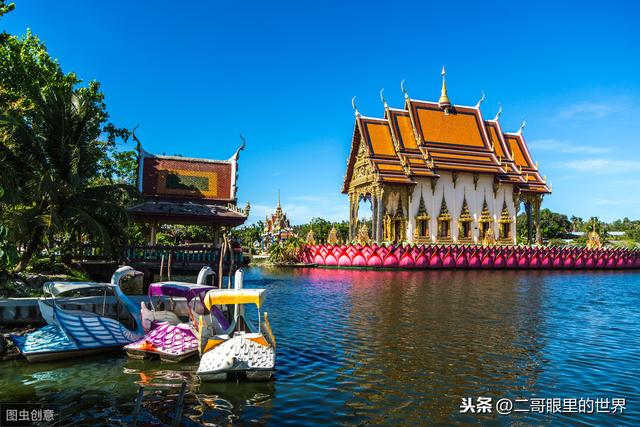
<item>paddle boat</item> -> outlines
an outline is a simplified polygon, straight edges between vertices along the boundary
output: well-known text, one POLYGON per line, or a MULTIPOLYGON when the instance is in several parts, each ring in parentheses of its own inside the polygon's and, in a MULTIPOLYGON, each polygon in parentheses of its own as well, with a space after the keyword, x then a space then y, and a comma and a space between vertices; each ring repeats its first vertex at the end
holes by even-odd
MULTIPOLYGON (((198 354, 198 334, 197 329, 199 316, 206 316, 208 312, 203 303, 203 299, 207 292, 215 288, 206 285, 207 277, 214 274, 210 267, 204 267, 200 272, 196 283, 169 281, 160 282, 151 284, 148 291, 150 308, 142 301, 141 306, 141 315, 145 336, 141 339, 124 347, 127 354, 130 358, 139 359, 157 357, 166 362, 179 362, 198 354), (160 309, 160 303, 170 307, 168 309, 160 309), (175 302, 176 297, 181 299, 175 302)), ((214 320, 219 318, 226 321, 223 314, 218 308, 214 307, 215 312, 212 317, 214 320)))
POLYGON ((139 311, 136 306, 121 290, 120 284, 125 277, 135 277, 144 274, 126 266, 118 269, 113 275, 110 283, 86 282, 46 282, 43 287, 46 296, 38 301, 43 318, 49 324, 35 331, 21 336, 15 335, 10 336, 20 353, 30 362, 50 361, 64 358, 75 357, 121 348, 125 345, 140 339, 143 335, 143 329, 139 311), (102 304, 93 304, 94 311, 63 308, 73 302, 81 303, 83 299, 71 299, 59 300, 60 296, 72 294, 98 294, 103 297, 102 304), (130 318, 127 326, 120 321, 117 312, 110 317, 106 312, 107 294, 112 294, 128 313, 130 318))
POLYGON ((265 289, 217 289, 208 292, 205 297, 204 304, 212 313, 215 306, 226 306, 233 319, 229 325, 217 325, 226 327, 223 331, 213 326, 214 321, 205 326, 201 316, 200 339, 201 360, 196 373, 202 381, 218 381, 227 379, 229 374, 244 374, 248 380, 267 380, 271 378, 275 364, 275 354, 276 342, 269 324, 268 313, 264 312, 264 322, 261 322, 260 308, 264 305, 265 289), (258 315, 258 325, 257 329, 245 315, 245 305, 256 305, 258 315))

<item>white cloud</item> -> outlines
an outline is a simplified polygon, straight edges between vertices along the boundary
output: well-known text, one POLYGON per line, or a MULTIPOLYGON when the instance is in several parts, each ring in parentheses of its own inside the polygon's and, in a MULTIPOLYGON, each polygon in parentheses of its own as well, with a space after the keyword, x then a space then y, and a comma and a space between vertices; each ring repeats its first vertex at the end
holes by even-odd
POLYGON ((595 154, 607 152, 611 150, 609 147, 601 147, 585 145, 576 145, 568 141, 565 141, 553 139, 543 139, 539 140, 535 140, 529 143, 530 148, 537 150, 552 151, 562 153, 587 154, 595 154))
POLYGON ((558 166, 563 166, 578 172, 588 173, 594 175, 620 174, 640 171, 640 161, 628 160, 600 159, 583 159, 581 160, 575 160, 562 163, 558 166))
POLYGON ((588 102, 576 103, 563 108, 557 114, 556 118, 564 120, 597 120, 626 109, 626 105, 614 101, 607 103, 598 103, 588 102))
POLYGON ((614 200, 605 198, 596 198, 595 201, 596 204, 601 205, 618 205, 622 203, 622 202, 618 200, 614 200))

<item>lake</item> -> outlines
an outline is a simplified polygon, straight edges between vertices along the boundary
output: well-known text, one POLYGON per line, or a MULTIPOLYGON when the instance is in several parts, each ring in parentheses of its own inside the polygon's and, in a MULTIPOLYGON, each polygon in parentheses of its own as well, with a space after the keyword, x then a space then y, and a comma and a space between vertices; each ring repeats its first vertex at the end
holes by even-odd
POLYGON ((267 383, 234 382, 199 384, 194 374, 198 360, 177 365, 152 361, 131 361, 122 353, 43 364, 28 364, 23 360, 0 363, 0 402, 60 403, 64 425, 130 424, 134 399, 141 384, 145 389, 139 425, 170 424, 182 380, 188 381, 183 425, 257 424, 282 425, 448 425, 453 424, 522 425, 640 425, 640 272, 484 271, 367 271, 363 270, 247 268, 244 286, 267 288, 266 308, 278 344, 275 380, 267 383), (462 398, 490 397, 493 403, 502 398, 510 399, 520 409, 532 408, 534 399, 627 399, 624 414, 519 412, 506 415, 461 412, 462 398))

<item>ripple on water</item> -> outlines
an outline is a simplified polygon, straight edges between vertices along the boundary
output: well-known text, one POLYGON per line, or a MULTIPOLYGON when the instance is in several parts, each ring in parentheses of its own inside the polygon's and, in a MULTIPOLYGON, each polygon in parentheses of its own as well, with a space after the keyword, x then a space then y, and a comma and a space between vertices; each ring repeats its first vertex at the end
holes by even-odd
POLYGON ((497 418, 459 414, 460 397, 625 397, 630 407, 640 401, 639 373, 640 339, 640 273, 594 272, 379 271, 308 269, 282 270, 249 269, 245 286, 268 288, 266 307, 278 343, 276 380, 265 383, 230 382, 201 385, 195 375, 197 361, 174 365, 153 361, 131 361, 122 356, 113 355, 39 365, 16 361, 3 363, 0 373, 0 401, 60 402, 68 425, 128 425, 138 387, 145 386, 141 424, 171 424, 181 383, 188 383, 183 420, 188 425, 252 424, 297 425, 349 424, 422 425, 478 423, 520 425, 639 425, 639 412, 633 410, 624 416, 594 415, 548 416, 525 414, 497 418))

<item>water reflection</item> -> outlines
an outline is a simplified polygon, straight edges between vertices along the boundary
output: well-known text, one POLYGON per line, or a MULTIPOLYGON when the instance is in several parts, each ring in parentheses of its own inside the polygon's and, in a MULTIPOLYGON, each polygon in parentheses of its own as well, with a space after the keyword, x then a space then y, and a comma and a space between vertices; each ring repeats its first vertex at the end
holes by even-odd
POLYGON ((545 416, 525 413, 504 417, 459 414, 461 397, 625 397, 631 406, 640 399, 638 358, 640 354, 639 313, 640 273, 595 272, 377 271, 314 269, 253 269, 247 273, 246 286, 268 288, 266 308, 278 341, 275 381, 260 383, 234 382, 200 384, 195 375, 197 360, 181 364, 129 360, 120 354, 40 365, 18 361, 2 364, 0 371, 0 401, 62 402, 67 424, 89 425, 96 424, 128 425, 138 387, 145 386, 140 425, 171 424, 182 381, 188 383, 183 420, 186 425, 266 424, 291 425, 376 424, 380 425, 523 424, 637 425, 640 421, 637 410, 620 417, 601 415, 545 416))

